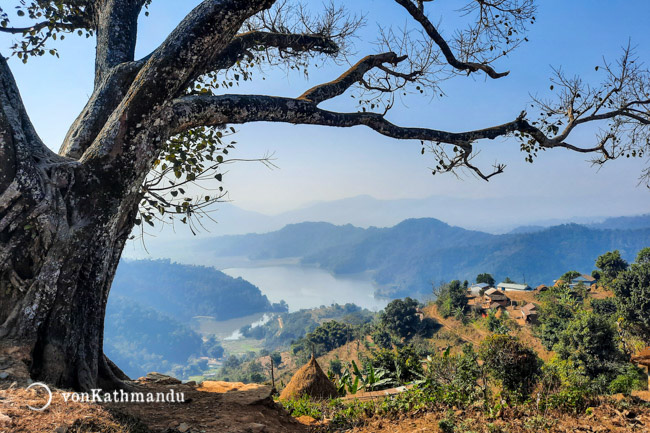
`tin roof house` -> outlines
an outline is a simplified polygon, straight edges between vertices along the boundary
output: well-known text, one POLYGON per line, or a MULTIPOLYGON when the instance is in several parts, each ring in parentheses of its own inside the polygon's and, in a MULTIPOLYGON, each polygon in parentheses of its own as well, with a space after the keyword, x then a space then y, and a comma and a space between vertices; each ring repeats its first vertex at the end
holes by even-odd
POLYGON ((526 284, 522 284, 510 283, 500 282, 502 283, 497 284, 496 288, 499 290, 504 291, 529 291, 533 289, 530 286, 526 284))

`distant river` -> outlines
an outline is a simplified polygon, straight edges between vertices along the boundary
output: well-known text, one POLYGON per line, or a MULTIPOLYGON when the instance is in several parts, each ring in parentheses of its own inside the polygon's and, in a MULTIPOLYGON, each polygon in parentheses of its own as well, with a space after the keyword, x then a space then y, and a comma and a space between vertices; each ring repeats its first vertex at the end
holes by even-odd
POLYGON ((220 269, 225 273, 233 277, 241 277, 259 287, 262 292, 272 302, 286 301, 291 312, 304 308, 314 308, 323 305, 353 303, 373 311, 377 311, 384 308, 389 301, 373 297, 375 289, 369 277, 365 274, 341 277, 332 275, 328 272, 316 267, 306 267, 298 265, 274 265, 272 266, 248 267, 220 269))

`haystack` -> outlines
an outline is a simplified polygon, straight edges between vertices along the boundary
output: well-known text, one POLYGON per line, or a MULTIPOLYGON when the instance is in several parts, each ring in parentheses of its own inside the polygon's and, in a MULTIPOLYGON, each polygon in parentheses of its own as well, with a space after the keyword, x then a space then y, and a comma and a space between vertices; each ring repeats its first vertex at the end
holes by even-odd
POLYGON ((291 380, 282 392, 280 396, 280 400, 287 400, 292 398, 296 398, 307 395, 313 398, 327 399, 337 397, 338 393, 334 385, 323 371, 313 356, 310 361, 295 373, 291 380))

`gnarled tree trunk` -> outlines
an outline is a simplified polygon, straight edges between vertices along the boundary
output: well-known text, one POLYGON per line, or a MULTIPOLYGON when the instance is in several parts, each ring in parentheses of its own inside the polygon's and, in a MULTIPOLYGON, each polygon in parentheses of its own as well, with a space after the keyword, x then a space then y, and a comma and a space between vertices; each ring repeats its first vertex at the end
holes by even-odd
POLYGON ((103 355, 104 317, 111 284, 125 243, 134 226, 142 194, 141 187, 165 140, 173 134, 170 105, 174 97, 185 93, 187 86, 208 67, 211 57, 226 48, 246 18, 270 4, 265 1, 243 2, 236 0, 207 1, 198 6, 159 49, 141 61, 133 61, 137 18, 144 0, 105 0, 95 16, 98 38, 95 89, 88 103, 70 130, 59 154, 52 153, 40 140, 28 118, 12 74, 4 58, 0 55, 0 359, 3 351, 19 354, 31 377, 57 386, 85 390, 98 387, 108 389, 124 386, 125 375, 103 355), (191 46, 199 44, 204 53, 199 57, 191 46), (204 52, 213 49, 212 56, 204 52))
POLYGON ((2 84, 0 124, 0 343, 5 349, 11 345, 24 355, 30 376, 60 386, 88 389, 97 386, 111 388, 125 376, 103 356, 103 323, 109 290, 125 242, 131 230, 139 196, 127 189, 114 187, 116 179, 89 173, 86 167, 78 162, 52 153, 43 145, 26 118, 14 82, 3 64, 5 74, 1 74, 2 84))

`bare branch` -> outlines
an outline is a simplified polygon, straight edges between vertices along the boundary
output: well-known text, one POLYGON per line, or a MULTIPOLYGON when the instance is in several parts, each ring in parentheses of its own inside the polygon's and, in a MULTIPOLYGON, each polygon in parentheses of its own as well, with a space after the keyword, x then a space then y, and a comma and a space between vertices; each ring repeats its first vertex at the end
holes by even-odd
POLYGON ((410 0, 394 0, 400 5, 421 25, 428 35, 439 47, 449 64, 456 69, 470 72, 475 72, 479 70, 483 71, 489 76, 494 79, 500 78, 509 74, 508 71, 499 73, 487 64, 459 61, 454 54, 446 41, 440 34, 436 28, 427 17, 422 8, 419 7, 410 0))
POLYGON ((174 121, 171 132, 176 133, 200 125, 210 126, 265 121, 340 127, 367 126, 383 135, 397 139, 418 140, 445 143, 466 147, 473 141, 481 139, 493 139, 518 130, 529 130, 530 126, 521 118, 509 123, 489 128, 457 133, 425 128, 403 127, 395 125, 377 113, 339 113, 318 108, 314 102, 301 98, 297 99, 256 95, 236 95, 231 94, 218 96, 196 95, 188 95, 175 100, 171 109, 174 115, 174 121))
POLYGON ((359 82, 363 79, 364 74, 373 68, 380 67, 385 63, 396 65, 405 59, 405 57, 398 57, 395 53, 390 52, 386 53, 366 56, 362 59, 342 75, 334 81, 316 86, 309 90, 299 97, 299 99, 307 100, 317 104, 342 94, 351 86, 359 82))

